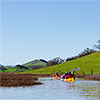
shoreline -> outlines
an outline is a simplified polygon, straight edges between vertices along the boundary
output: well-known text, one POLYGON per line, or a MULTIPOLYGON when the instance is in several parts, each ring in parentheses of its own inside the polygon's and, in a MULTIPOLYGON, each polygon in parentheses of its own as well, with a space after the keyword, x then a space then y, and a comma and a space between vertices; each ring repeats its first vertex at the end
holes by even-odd
POLYGON ((100 81, 100 74, 96 74, 92 75, 91 74, 89 75, 76 75, 77 78, 82 78, 86 80, 89 80, 100 81))
MULTIPOLYGON (((100 81, 100 74, 96 74, 92 75, 90 74, 86 75, 82 74, 76 74, 76 76, 75 74, 76 78, 82 78, 86 80, 89 80, 100 81)), ((34 76, 39 77, 52 77, 54 75, 52 74, 35 74, 33 73, 34 76)), ((60 76, 61 76, 61 75, 60 74, 60 76)))
MULTIPOLYGON (((28 73, 23 73, 25 74, 21 73, 0 73, 0 87, 13 87, 24 86, 22 87, 27 86, 37 85, 44 84, 38 81, 38 77, 51 77, 54 75, 52 74, 42 74, 28 73)), ((100 74, 88 75, 80 75, 76 74, 76 76, 75 74, 76 78, 81 78, 87 80, 89 80, 100 81, 100 74)))

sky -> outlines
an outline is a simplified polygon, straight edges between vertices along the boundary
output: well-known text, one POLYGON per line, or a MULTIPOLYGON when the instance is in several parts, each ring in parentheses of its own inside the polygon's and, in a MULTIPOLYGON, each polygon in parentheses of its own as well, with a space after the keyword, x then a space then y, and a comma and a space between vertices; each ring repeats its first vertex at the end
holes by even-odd
POLYGON ((94 44, 98 43, 97 42, 100 38, 100 1, 92 0, 81 0, 83 1, 75 0, 45 0, 2 0, 0 3, 0 12, 1 18, 0 16, 1 21, 0 26, 0 56, 0 64, 9 65, 23 64, 27 62, 31 61, 35 59, 41 59, 50 60, 56 57, 60 57, 64 59, 68 57, 74 56, 78 54, 88 47, 88 48, 92 48, 94 44))

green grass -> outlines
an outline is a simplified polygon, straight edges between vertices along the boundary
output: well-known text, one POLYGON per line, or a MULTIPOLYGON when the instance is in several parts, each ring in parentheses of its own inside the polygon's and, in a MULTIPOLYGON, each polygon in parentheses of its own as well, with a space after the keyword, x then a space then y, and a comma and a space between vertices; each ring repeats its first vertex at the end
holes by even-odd
POLYGON ((62 73, 66 73, 64 72, 69 71, 74 68, 77 69, 79 67, 80 67, 80 71, 79 69, 78 74, 82 74, 83 71, 85 74, 90 74, 92 69, 94 74, 99 74, 100 72, 100 51, 97 52, 93 53, 87 56, 82 57, 71 61, 65 62, 61 64, 53 66, 42 68, 34 70, 26 71, 22 73, 54 73, 54 71, 57 72, 61 71, 59 72, 62 73))
POLYGON ((39 60, 35 60, 31 61, 25 64, 22 65, 25 66, 29 68, 36 68, 45 67, 47 63, 43 62, 39 60))
POLYGON ((4 67, 7 69, 3 71, 1 69, 0 72, 17 72, 17 73, 23 71, 23 72, 29 70, 27 69, 18 69, 18 72, 17 69, 16 67, 4 67))
MULTIPOLYGON (((4 67, 8 70, 4 70, 4 72, 16 72, 16 67, 4 67)), ((1 73, 3 71, 1 70, 0 70, 1 73)))
MULTIPOLYGON (((47 63, 44 62, 39 60, 35 60, 31 61, 25 64, 23 64, 24 66, 29 68, 31 70, 33 68, 37 69, 40 68, 45 67, 47 63)), ((17 70, 19 71, 15 71, 18 69, 16 67, 5 67, 7 70, 2 71, 1 69, 0 72, 17 72, 23 71, 23 72, 28 70, 26 69, 19 69, 17 70)))

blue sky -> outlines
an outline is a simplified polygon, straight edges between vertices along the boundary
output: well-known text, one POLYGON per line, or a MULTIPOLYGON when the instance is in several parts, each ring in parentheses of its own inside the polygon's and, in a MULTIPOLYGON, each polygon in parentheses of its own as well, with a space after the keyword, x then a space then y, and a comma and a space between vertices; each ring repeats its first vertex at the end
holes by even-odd
POLYGON ((1 44, 1 64, 10 65, 14 64, 14 65, 18 64, 22 64, 35 59, 39 59, 42 58, 48 60, 57 57, 65 58, 77 55, 79 53, 88 47, 91 48, 100 38, 100 2, 98 1, 79 1, 75 0, 69 1, 66 0, 62 1, 56 1, 58 0, 52 1, 53 0, 45 1, 39 0, 37 1, 33 0, 27 1, 29 0, 15 1, 5 0, 1 2, 1 40, 0 38, 1 44))

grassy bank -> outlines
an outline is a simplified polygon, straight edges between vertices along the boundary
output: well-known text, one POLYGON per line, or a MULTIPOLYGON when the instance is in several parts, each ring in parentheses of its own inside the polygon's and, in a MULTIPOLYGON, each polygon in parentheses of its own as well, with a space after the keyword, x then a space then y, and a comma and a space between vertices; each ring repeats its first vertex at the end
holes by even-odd
POLYGON ((80 67, 80 70, 76 73, 79 74, 91 74, 91 69, 93 72, 93 74, 99 74, 100 72, 100 51, 93 53, 87 56, 82 57, 74 60, 70 61, 57 65, 44 68, 36 69, 38 70, 31 70, 23 72, 21 73, 41 73, 39 74, 44 73, 48 73, 53 74, 54 72, 65 73, 67 70, 68 72, 72 69, 75 68, 75 69, 79 67, 80 67))
POLYGON ((24 74, 10 73, 0 73, 0 86, 5 87, 18 86, 28 86, 42 84, 36 80, 38 80, 39 79, 33 76, 35 75, 31 74, 24 74))

